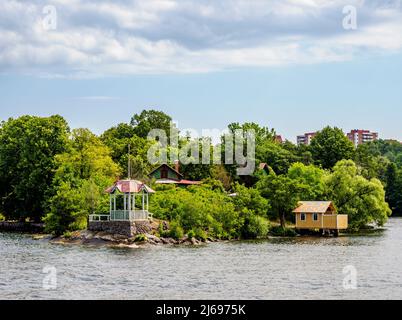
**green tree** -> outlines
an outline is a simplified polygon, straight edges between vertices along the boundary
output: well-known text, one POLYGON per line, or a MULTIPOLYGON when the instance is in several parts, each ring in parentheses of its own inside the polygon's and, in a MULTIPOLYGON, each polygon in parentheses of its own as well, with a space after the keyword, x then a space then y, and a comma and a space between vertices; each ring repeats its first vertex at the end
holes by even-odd
POLYGON ((301 195, 307 191, 308 186, 296 180, 292 179, 285 175, 279 175, 271 174, 264 177, 257 183, 257 187, 260 191, 261 195, 268 200, 271 208, 272 217, 279 218, 282 227, 286 228, 286 218, 292 214, 292 210, 297 206, 297 202, 301 200, 301 195))
POLYGON ((316 200, 318 201, 323 200, 325 190, 324 179, 325 175, 326 177, 327 172, 313 165, 309 165, 307 166, 301 163, 296 163, 291 166, 288 172, 288 177, 291 179, 296 181, 305 186, 303 193, 300 193, 301 200, 310 201, 316 200))
POLYGON ((333 200, 340 214, 347 214, 349 218, 349 228, 357 230, 366 226, 372 223, 382 226, 391 214, 391 210, 385 200, 385 191, 380 181, 374 178, 369 180, 358 174, 358 168, 352 160, 342 160, 335 165, 333 172, 325 178, 325 185, 327 198, 333 200))
POLYGON ((107 213, 109 204, 107 196, 104 191, 107 187, 111 185, 119 174, 119 169, 118 165, 114 163, 110 156, 110 150, 92 133, 86 129, 77 129, 72 132, 69 151, 56 156, 56 162, 58 166, 53 180, 48 203, 48 213, 44 219, 47 231, 57 234, 61 234, 65 231, 71 231, 85 228, 89 214, 102 213, 107 213))
POLYGON ((332 128, 328 126, 318 133, 311 141, 310 150, 312 154, 314 160, 316 164, 320 165, 326 169, 330 169, 339 161, 345 159, 354 159, 354 148, 353 144, 345 135, 341 129, 337 128, 332 128))
POLYGON ((151 142, 146 139, 137 136, 133 127, 130 125, 122 123, 104 132, 100 137, 103 143, 110 148, 112 158, 120 167, 124 177, 128 177, 128 162, 130 157, 131 178, 140 179, 144 179, 148 175, 152 168, 151 164, 147 160, 147 151, 151 144, 151 142), (130 147, 130 156, 129 153, 129 145, 130 147))
POLYGON ((132 117, 131 121, 131 125, 134 129, 134 133, 138 136, 145 139, 149 133, 153 129, 159 129, 164 130, 169 140, 170 135, 172 119, 170 116, 161 111, 153 110, 143 110, 140 114, 136 114, 132 117))
POLYGON ((39 222, 44 213, 44 204, 46 200, 46 193, 53 178, 56 165, 54 159, 55 155, 65 151, 67 143, 69 130, 67 122, 59 115, 48 117, 24 116, 1 123, 0 130, 0 183, 1 209, 7 219, 17 219, 22 220, 29 218, 39 222))

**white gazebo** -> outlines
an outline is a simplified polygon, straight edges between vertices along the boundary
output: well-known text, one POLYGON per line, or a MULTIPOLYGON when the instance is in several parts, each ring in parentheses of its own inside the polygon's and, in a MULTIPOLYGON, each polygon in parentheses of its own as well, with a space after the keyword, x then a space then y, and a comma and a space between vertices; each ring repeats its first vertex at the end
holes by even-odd
POLYGON ((140 181, 136 180, 119 180, 112 186, 105 191, 110 195, 110 215, 90 215, 90 221, 99 221, 103 220, 116 221, 124 221, 145 220, 152 219, 152 213, 149 212, 149 193, 154 193, 156 192, 140 181))

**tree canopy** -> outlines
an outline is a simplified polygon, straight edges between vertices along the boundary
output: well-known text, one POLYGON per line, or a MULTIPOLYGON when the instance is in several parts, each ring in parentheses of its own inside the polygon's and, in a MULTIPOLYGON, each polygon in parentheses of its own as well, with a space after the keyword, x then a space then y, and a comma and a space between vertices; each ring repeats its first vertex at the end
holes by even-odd
POLYGON ((354 155, 354 146, 352 142, 347 138, 341 129, 337 128, 333 128, 328 126, 316 134, 316 136, 312 139, 310 147, 311 153, 316 164, 321 166, 326 169, 330 169, 335 166, 338 161, 345 159, 353 159, 354 155))

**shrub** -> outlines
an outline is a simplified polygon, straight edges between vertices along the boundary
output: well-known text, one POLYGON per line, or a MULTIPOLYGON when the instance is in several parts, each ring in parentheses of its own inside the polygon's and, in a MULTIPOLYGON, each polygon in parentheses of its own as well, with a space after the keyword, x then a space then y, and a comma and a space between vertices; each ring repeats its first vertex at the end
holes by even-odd
POLYGON ((183 228, 179 225, 181 224, 176 221, 172 221, 170 225, 169 236, 177 240, 183 238, 184 234, 183 228))
POLYGON ((293 237, 297 236, 296 230, 288 228, 284 228, 281 226, 276 226, 271 228, 270 233, 271 235, 276 236, 289 237, 293 237))
POLYGON ((189 239, 191 239, 195 237, 196 235, 195 231, 194 230, 190 230, 187 235, 189 239))
POLYGON ((242 238, 249 239, 262 238, 267 236, 269 231, 270 224, 268 220, 262 217, 249 214, 245 220, 244 224, 241 231, 242 238))
POLYGON ((69 231, 67 231, 63 233, 63 237, 67 239, 71 239, 72 237, 72 233, 69 231))
POLYGON ((134 242, 144 242, 148 240, 148 239, 145 234, 138 234, 135 238, 134 242))
POLYGON ((207 233, 203 230, 199 228, 198 228, 194 231, 195 233, 195 238, 202 241, 205 241, 208 237, 207 233))

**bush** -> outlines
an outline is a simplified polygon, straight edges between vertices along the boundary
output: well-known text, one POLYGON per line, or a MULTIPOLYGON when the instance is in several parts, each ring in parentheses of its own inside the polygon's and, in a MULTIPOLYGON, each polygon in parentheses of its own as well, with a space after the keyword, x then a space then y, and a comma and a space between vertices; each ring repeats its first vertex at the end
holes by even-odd
POLYGON ((134 242, 144 242, 148 240, 148 239, 145 234, 138 234, 135 238, 134 242))
POLYGON ((183 229, 177 221, 172 221, 170 225, 169 235, 170 237, 175 239, 178 240, 184 237, 184 233, 183 229))
POLYGON ((276 226, 271 228, 270 234, 274 236, 290 237, 294 237, 297 236, 296 230, 288 228, 284 228, 281 226, 276 226))
POLYGON ((208 237, 207 233, 203 230, 199 228, 198 228, 194 231, 195 233, 195 238, 198 240, 205 241, 208 237))
POLYGON ((72 237, 72 233, 69 231, 67 231, 63 233, 63 237, 67 239, 71 239, 72 237))
POLYGON ((187 235, 189 239, 191 239, 195 237, 196 235, 195 231, 194 230, 190 230, 187 235))
POLYGON ((196 186, 185 189, 179 188, 158 192, 151 197, 150 206, 150 211, 153 212, 155 218, 164 220, 173 221, 182 228, 183 233, 187 233, 193 230, 196 237, 204 239, 208 235, 212 237, 225 238, 236 237, 239 233, 239 228, 241 225, 239 217, 239 213, 235 208, 231 198, 224 192, 219 189, 213 190, 206 186, 196 186))
POLYGON ((241 234, 243 238, 248 239, 253 239, 266 237, 268 234, 270 226, 270 224, 268 220, 262 217, 249 214, 247 218, 246 217, 245 222, 242 228, 241 234))

